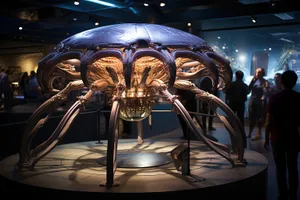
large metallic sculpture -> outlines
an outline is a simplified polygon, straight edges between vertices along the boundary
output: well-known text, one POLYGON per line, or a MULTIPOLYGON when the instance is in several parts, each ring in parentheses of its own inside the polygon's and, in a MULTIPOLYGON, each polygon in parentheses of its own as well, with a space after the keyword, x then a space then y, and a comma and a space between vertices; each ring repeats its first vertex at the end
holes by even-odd
POLYGON ((107 152, 107 169, 106 186, 111 187, 114 183, 114 175, 116 168, 116 159, 118 139, 118 117, 128 121, 140 121, 148 117, 156 100, 160 96, 169 100, 183 117, 190 128, 198 138, 212 150, 229 161, 233 166, 244 165, 245 133, 240 121, 228 106, 220 99, 213 95, 201 90, 191 81, 202 77, 208 77, 212 80, 214 89, 225 89, 231 81, 232 72, 228 61, 217 54, 201 39, 191 34, 172 28, 160 25, 150 24, 132 24, 128 23, 101 27, 79 33, 60 42, 52 52, 40 61, 37 73, 39 84, 44 91, 56 93, 36 110, 28 121, 21 143, 20 154, 18 165, 21 168, 34 168, 37 162, 52 150, 64 136, 81 109, 96 91, 104 92, 110 100, 112 106, 110 119, 107 152), (230 135, 232 147, 210 140, 203 134, 203 130, 195 125, 190 115, 178 99, 167 90, 173 87, 185 90, 190 90, 196 94, 196 98, 209 103, 209 105, 224 124, 230 135), (44 142, 31 150, 31 141, 38 131, 61 103, 67 101, 67 96, 70 91, 82 89, 86 88, 90 89, 84 96, 80 96, 63 117, 51 136, 44 142), (70 82, 61 92, 53 87, 53 81, 58 77, 66 77, 70 82), (75 64, 81 67, 77 72, 73 67, 75 64))

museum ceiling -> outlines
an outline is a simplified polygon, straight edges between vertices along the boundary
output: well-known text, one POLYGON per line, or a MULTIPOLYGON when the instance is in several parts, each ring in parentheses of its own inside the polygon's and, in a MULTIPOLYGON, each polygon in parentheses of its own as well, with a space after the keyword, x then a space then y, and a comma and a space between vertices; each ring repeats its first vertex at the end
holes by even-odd
MULTIPOLYGON (((190 30, 199 37, 201 30, 203 34, 226 30, 251 30, 251 34, 255 37, 266 38, 270 37, 278 39, 278 42, 296 42, 300 36, 300 5, 291 0, 181 0, 87 0, 79 0, 79 5, 75 5, 73 0, 22 0, 16 1, 8 2, 0 7, 0 19, 2 27, 0 33, 1 37, 5 39, 28 40, 37 42, 56 43, 69 36, 82 31, 100 26, 121 23, 135 22, 140 23, 154 23, 161 24, 181 29, 186 31, 190 30), (256 18, 256 23, 252 23, 252 18, 256 18), (268 29, 260 29, 257 31, 261 27, 267 27, 268 29), (21 25, 23 30, 18 30, 21 25), (191 28, 187 25, 191 22, 191 28), (163 7, 161 3, 165 4, 163 7)), ((241 36, 241 32, 237 31, 237 37, 241 36)))

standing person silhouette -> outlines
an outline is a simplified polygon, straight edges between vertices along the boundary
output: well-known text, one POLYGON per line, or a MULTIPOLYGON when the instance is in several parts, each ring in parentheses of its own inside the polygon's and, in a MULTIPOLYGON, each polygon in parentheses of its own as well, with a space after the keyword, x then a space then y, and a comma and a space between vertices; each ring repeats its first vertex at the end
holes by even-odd
POLYGON ((257 68, 255 74, 255 75, 249 85, 249 92, 251 92, 251 96, 249 102, 249 132, 247 137, 250 138, 253 130, 254 130, 256 124, 257 126, 257 131, 255 136, 252 140, 261 139, 262 129, 264 125, 266 114, 267 96, 270 84, 269 83, 265 78, 263 78, 265 75, 265 70, 262 68, 257 68))
POLYGON ((299 134, 300 122, 300 94, 292 89, 296 84, 298 78, 296 72, 288 70, 282 74, 281 79, 283 90, 270 97, 267 110, 267 118, 265 128, 265 141, 264 146, 267 150, 269 146, 269 140, 271 141, 273 156, 275 162, 279 196, 278 199, 282 199, 297 200, 297 193, 299 181, 298 168, 298 153, 300 149, 300 138, 299 134), (287 185, 286 168, 288 169, 288 183, 287 185))
POLYGON ((290 69, 288 63, 284 63, 283 67, 283 71, 291 70, 290 69))
MULTIPOLYGON (((197 106, 197 102, 194 93, 188 90, 177 89, 176 95, 178 95, 180 100, 187 110, 187 111, 192 112, 196 112, 197 106)), ((187 124, 181 114, 177 114, 182 130, 183 134, 183 136, 179 138, 183 139, 187 139, 187 134, 190 134, 191 132, 192 131, 188 128, 187 124)), ((190 114, 192 118, 195 116, 194 114, 190 114)))
POLYGON ((8 75, 10 72, 8 68, 7 70, 3 70, 0 74, 0 97, 1 97, 3 93, 4 97, 4 110, 10 112, 12 108, 12 92, 10 83, 8 75))
POLYGON ((267 95, 271 96, 282 90, 281 77, 282 74, 280 73, 276 73, 274 76, 274 84, 270 87, 269 92, 269 94, 267 95))
MULTIPOLYGON (((199 88, 202 90, 212 94, 218 97, 218 92, 216 89, 214 92, 212 82, 210 78, 206 77, 201 80, 199 88)), ((216 130, 213 126, 213 118, 214 112, 213 110, 209 108, 209 104, 206 102, 202 102, 202 111, 204 114, 208 114, 210 115, 208 118, 208 130, 211 131, 216 130)), ((208 116, 204 115, 202 117, 202 126, 205 132, 206 132, 207 124, 207 117, 208 116)))
POLYGON ((19 82, 19 85, 22 93, 24 97, 24 102, 27 102, 28 95, 29 89, 29 83, 28 85, 29 79, 28 72, 24 72, 19 82))
POLYGON ((39 94, 39 87, 37 79, 36 72, 32 70, 30 73, 29 79, 28 81, 28 85, 29 89, 28 96, 29 98, 34 99, 38 98, 39 94))
POLYGON ((225 91, 226 95, 226 98, 228 102, 226 102, 233 111, 234 112, 235 112, 237 116, 240 120, 243 125, 244 125, 245 104, 245 103, 247 100, 247 96, 249 92, 248 89, 248 85, 243 82, 244 73, 241 71, 239 70, 235 72, 235 74, 236 80, 230 84, 229 88, 225 91))

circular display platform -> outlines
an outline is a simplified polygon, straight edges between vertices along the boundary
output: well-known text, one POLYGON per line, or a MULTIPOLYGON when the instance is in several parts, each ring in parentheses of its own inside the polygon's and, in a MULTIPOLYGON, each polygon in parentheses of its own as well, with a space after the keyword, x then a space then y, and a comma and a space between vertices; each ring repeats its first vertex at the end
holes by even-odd
MULTIPOLYGON (((262 155, 254 151, 248 150, 245 151, 245 158, 248 164, 244 167, 234 167, 226 160, 214 152, 210 150, 200 141, 191 141, 190 164, 191 175, 187 176, 181 175, 181 172, 176 170, 173 162, 169 160, 170 152, 185 141, 179 140, 147 140, 141 145, 137 145, 137 140, 129 139, 120 139, 118 145, 118 152, 117 159, 121 160, 127 158, 122 155, 133 155, 123 167, 118 167, 115 173, 114 180, 119 182, 120 186, 109 189, 100 186, 106 179, 106 169, 105 162, 107 146, 106 140, 101 144, 97 144, 95 141, 62 145, 58 146, 51 152, 37 163, 34 170, 30 171, 25 169, 19 171, 15 169, 16 164, 18 161, 18 155, 13 155, 5 159, 0 162, 1 167, 0 174, 7 180, 19 183, 23 185, 56 190, 74 192, 78 191, 83 192, 89 192, 114 193, 123 194, 128 193, 135 194, 160 193, 184 191, 197 191, 197 194, 206 193, 210 196, 214 195, 212 191, 235 192, 249 191, 255 195, 255 188, 264 194, 267 180, 267 169, 268 163, 266 158, 262 155), (143 157, 155 154, 160 155, 162 159, 158 160, 159 156, 153 156, 158 162, 152 162, 148 159, 142 164, 141 160, 146 159, 143 157), (151 165, 154 167, 142 168, 151 165), (135 162, 135 165, 129 164, 135 162)), ((231 194, 231 199, 235 199, 231 194)))

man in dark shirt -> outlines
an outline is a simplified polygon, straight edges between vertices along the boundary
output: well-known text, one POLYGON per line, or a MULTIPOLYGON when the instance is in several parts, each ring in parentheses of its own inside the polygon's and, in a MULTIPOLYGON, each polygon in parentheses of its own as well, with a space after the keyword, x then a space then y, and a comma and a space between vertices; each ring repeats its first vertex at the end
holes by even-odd
POLYGON ((294 71, 288 70, 282 74, 281 79, 283 90, 277 93, 270 98, 267 108, 267 117, 265 129, 265 148, 268 149, 270 138, 273 151, 273 157, 275 161, 279 195, 279 199, 297 200, 298 178, 298 164, 297 162, 300 143, 299 129, 300 125, 300 94, 292 89, 296 84, 298 77, 294 71), (287 184, 286 172, 286 168, 288 168, 288 180, 289 184, 287 184))
MULTIPOLYGON (((187 111, 192 112, 196 112, 197 104, 196 97, 195 99, 195 94, 189 90, 185 90, 177 89, 176 95, 178 95, 180 100, 187 110, 187 111)), ((190 134, 191 132, 191 131, 188 127, 184 119, 181 115, 182 114, 178 114, 179 121, 182 129, 183 135, 184 136, 180 138, 183 139, 187 139, 187 134, 190 134)), ((193 119, 194 115, 195 114, 190 114, 193 119)))
POLYGON ((236 77, 236 81, 232 82, 227 90, 225 91, 226 95, 226 102, 233 111, 234 112, 235 112, 237 116, 240 120, 244 126, 245 101, 246 103, 248 92, 249 94, 248 85, 243 82, 244 73, 241 71, 239 70, 235 72, 236 77))
POLYGON ((274 76, 274 84, 270 86, 269 90, 268 91, 268 96, 270 97, 278 92, 282 90, 281 79, 281 75, 283 74, 279 73, 276 73, 274 76))

